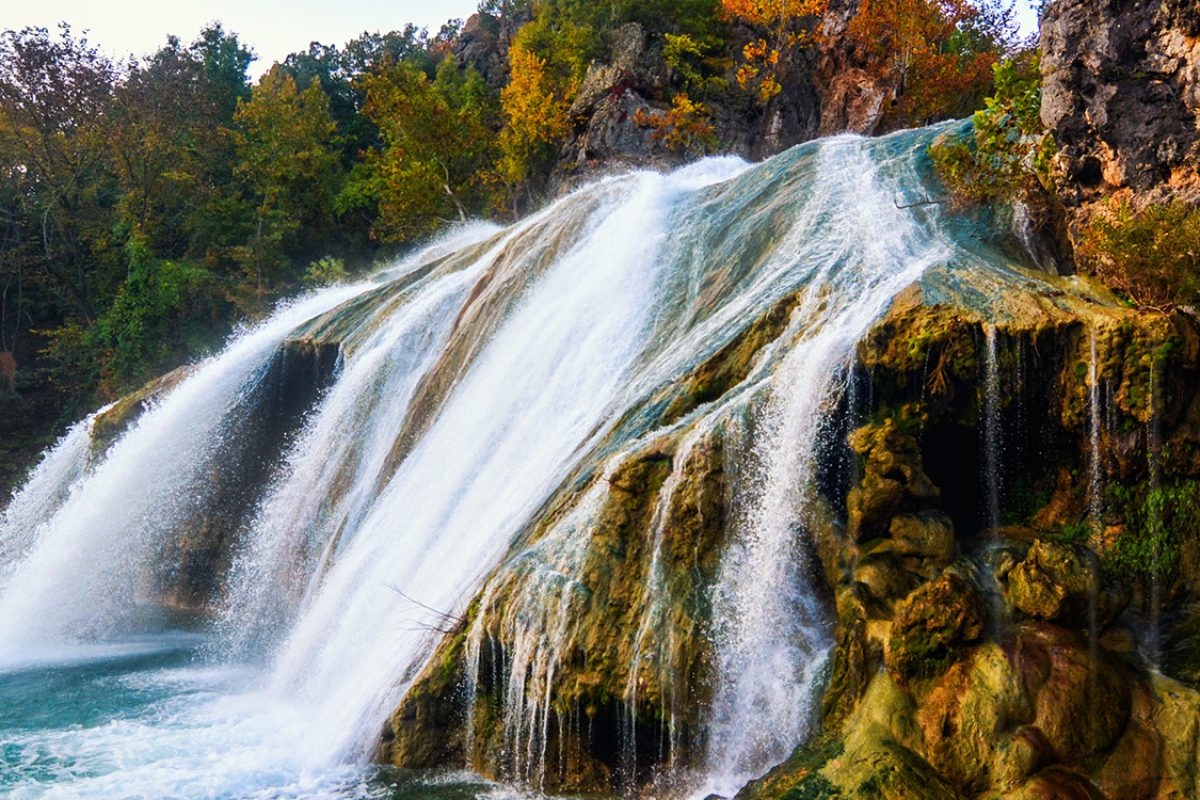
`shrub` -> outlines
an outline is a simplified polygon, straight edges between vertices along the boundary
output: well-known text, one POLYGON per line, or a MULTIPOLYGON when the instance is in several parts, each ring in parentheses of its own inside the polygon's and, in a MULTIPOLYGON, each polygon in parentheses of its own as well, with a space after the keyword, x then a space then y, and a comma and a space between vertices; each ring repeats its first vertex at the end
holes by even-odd
POLYGON ((1127 200, 1113 198, 1106 207, 1096 214, 1080 234, 1076 252, 1080 262, 1108 284, 1127 296, 1137 305, 1166 306, 1177 304, 1195 305, 1200 298, 1200 209, 1181 202, 1149 205, 1139 211, 1134 209, 1127 200))
POLYGON ((348 274, 342 259, 326 256, 310 264, 304 275, 304 285, 316 287, 336 284, 345 281, 348 274))
POLYGON ((716 148, 717 140, 707 107, 702 103, 692 101, 685 93, 675 94, 672 103, 672 108, 664 112, 648 113, 639 110, 635 119, 637 124, 655 129, 654 138, 662 142, 668 149, 678 152, 689 152, 693 151, 706 152, 716 148))
POLYGON ((1049 172, 1049 163, 1056 150, 1055 142, 1040 121, 1041 87, 1037 56, 1027 56, 1003 60, 994 67, 995 94, 985 100, 985 108, 973 114, 971 134, 966 136, 943 136, 930 148, 935 170, 950 192, 952 204, 961 206, 992 202, 1022 202, 1038 206, 1054 191, 1049 172))

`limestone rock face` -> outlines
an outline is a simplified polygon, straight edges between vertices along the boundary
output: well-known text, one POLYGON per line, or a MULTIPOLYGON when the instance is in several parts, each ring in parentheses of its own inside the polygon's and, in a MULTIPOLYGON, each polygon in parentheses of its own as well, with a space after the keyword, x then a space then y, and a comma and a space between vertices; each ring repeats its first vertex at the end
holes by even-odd
POLYGON ((1174 195, 1197 202, 1200 197, 1200 9, 1194 0, 1136 0, 1120 3, 1091 0, 1053 0, 1046 9, 1041 28, 1043 90, 1042 119, 1060 144, 1058 167, 1066 181, 1065 204, 1077 208, 1121 189, 1159 200, 1174 195))
POLYGON ((570 117, 577 122, 562 150, 560 161, 568 172, 588 172, 601 165, 606 169, 675 160, 673 154, 655 138, 653 129, 639 122, 639 115, 654 112, 647 98, 661 79, 652 60, 647 57, 646 33, 638 23, 629 23, 616 31, 611 47, 609 63, 592 63, 570 109, 570 117))

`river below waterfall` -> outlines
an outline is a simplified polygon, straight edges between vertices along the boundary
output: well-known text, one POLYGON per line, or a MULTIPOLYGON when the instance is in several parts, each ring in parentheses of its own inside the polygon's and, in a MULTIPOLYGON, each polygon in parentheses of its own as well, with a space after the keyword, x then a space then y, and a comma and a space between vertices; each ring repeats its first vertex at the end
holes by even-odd
POLYGON ((466 773, 414 773, 388 768, 357 765, 317 765, 294 757, 302 748, 307 722, 304 709, 262 691, 263 670, 259 664, 215 663, 206 654, 207 637, 196 632, 168 631, 113 640, 105 643, 29 654, 29 663, 11 665, 0 674, 0 796, 16 798, 334 798, 384 800, 463 800, 480 797, 513 797, 513 791, 466 773))

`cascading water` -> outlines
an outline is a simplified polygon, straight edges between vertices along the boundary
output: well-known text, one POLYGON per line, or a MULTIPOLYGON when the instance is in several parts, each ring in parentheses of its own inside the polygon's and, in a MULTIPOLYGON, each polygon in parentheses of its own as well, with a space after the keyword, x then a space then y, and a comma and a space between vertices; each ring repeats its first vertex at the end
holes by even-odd
POLYGON ((72 488, 84 474, 91 448, 90 430, 96 415, 92 415, 73 426, 44 456, 29 478, 0 515, 0 582, 7 577, 7 571, 14 569, 36 542, 40 524, 55 513, 67 499, 72 488))
MULTIPOLYGON (((636 714, 644 679, 655 685, 672 766, 688 715, 701 752, 685 764, 687 790, 729 793, 786 756, 809 731, 812 686, 829 646, 825 610, 810 589, 801 537, 808 521, 827 412, 843 393, 855 345, 900 291, 961 252, 934 209, 906 204, 927 195, 920 172, 934 130, 870 140, 842 137, 806 145, 755 167, 732 158, 710 159, 667 175, 640 173, 600 181, 507 230, 474 227, 366 283, 326 290, 287 306, 193 369, 91 464, 87 423, 71 431, 10 506, 0 529, 0 659, 26 665, 37 652, 63 670, 85 648, 102 665, 69 673, 96 706, 82 724, 65 709, 23 726, 5 753, 0 785, 22 797, 56 789, 74 796, 298 797, 372 795, 392 791, 361 768, 377 748, 382 728, 448 628, 458 629, 473 597, 477 615, 465 631, 466 672, 474 689, 486 681, 506 687, 500 721, 507 765, 487 765, 515 780, 541 785, 552 741, 581 717, 558 702, 558 676, 578 633, 574 618, 589 601, 585 570, 594 557, 593 522, 619 461, 660 436, 677 436, 653 503, 648 544, 617 691, 636 714), (212 496, 206 485, 277 353, 324 336, 342 348, 337 373, 284 444, 251 512, 236 528, 232 562, 221 582, 215 635, 167 634, 148 580, 165 543, 185 532, 212 496), (667 517, 679 502, 688 466, 718 429, 739 447, 729 540, 703 606, 710 606, 714 682, 704 707, 675 673, 683 630, 665 612, 670 586, 663 565, 667 517), (793 294, 798 298, 778 333, 736 388, 658 429, 646 422, 651 399, 793 294), (571 509, 530 542, 550 497, 576 483, 582 488, 571 509)), ((0 677, 13 705, 45 705, 53 686, 0 677)), ((639 727, 630 716, 626 740, 630 774, 639 771, 639 727)))
POLYGON ((1000 525, 1000 499, 1003 491, 1002 482, 1003 450, 1000 410, 1001 397, 997 335, 996 325, 988 324, 985 328, 983 399, 983 426, 981 431, 983 455, 983 473, 982 477, 987 504, 987 526, 994 531, 1000 525))
MULTIPOLYGON (((1089 329, 1089 355, 1087 380, 1089 400, 1088 524, 1092 537, 1097 538, 1103 533, 1103 471, 1101 445, 1102 426, 1101 387, 1096 327, 1092 325, 1089 329)), ((1092 663, 1096 661, 1099 631, 1099 575, 1094 575, 1089 591, 1089 646, 1092 663)))
POLYGON ((802 577, 804 564, 795 532, 805 523, 806 495, 811 490, 822 419, 820 408, 842 390, 854 345, 900 289, 918 279, 927 268, 950 257, 951 247, 898 207, 895 198, 914 175, 884 176, 855 139, 834 140, 822 149, 819 172, 835 183, 832 194, 842 204, 833 211, 837 224, 818 253, 797 259, 814 270, 805 298, 792 316, 794 342, 778 367, 767 396, 754 412, 763 444, 755 447, 751 477, 743 482, 745 509, 739 537, 726 555, 717 592, 720 686, 716 694, 707 768, 711 791, 731 795, 750 777, 787 756, 806 731, 811 719, 811 687, 827 646, 819 607, 802 577))
POLYGON ((248 396, 284 337, 299 323, 365 290, 364 286, 331 289, 286 307, 264 324, 235 339, 223 353, 198 366, 195 373, 121 437, 100 464, 74 486, 66 501, 52 514, 42 519, 34 532, 36 542, 16 560, 0 591, 0 662, 27 658, 31 651, 43 645, 101 638, 128 628, 142 609, 137 591, 158 543, 177 529, 204 501, 205 475, 212 466, 210 459, 220 446, 223 427, 248 396))

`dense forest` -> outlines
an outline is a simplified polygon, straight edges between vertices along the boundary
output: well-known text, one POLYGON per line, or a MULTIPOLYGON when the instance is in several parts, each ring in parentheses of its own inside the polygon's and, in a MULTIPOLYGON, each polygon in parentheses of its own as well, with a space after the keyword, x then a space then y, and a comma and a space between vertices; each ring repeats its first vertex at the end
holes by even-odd
POLYGON ((591 73, 632 22, 645 34, 655 84, 632 122, 650 135, 660 161, 723 152, 760 156, 794 143, 802 134, 770 138, 768 127, 822 61, 887 88, 875 132, 968 115, 989 101, 979 144, 958 142, 937 159, 949 182, 971 203, 997 194, 1045 195, 1045 144, 1037 117, 1036 55, 1018 36, 1011 6, 997 0, 737 0, 585 2, 581 0, 488 0, 469 21, 451 21, 434 34, 411 26, 384 34, 366 33, 340 47, 315 43, 248 81, 252 46, 215 22, 189 42, 173 36, 154 54, 115 63, 72 28, 9 30, 0 35, 0 418, 0 487, 10 486, 32 456, 70 420, 211 348, 240 320, 258 318, 280 297, 367 270, 456 221, 479 217, 508 220, 567 188, 587 168, 566 144, 581 126, 580 96, 595 91, 591 73))

